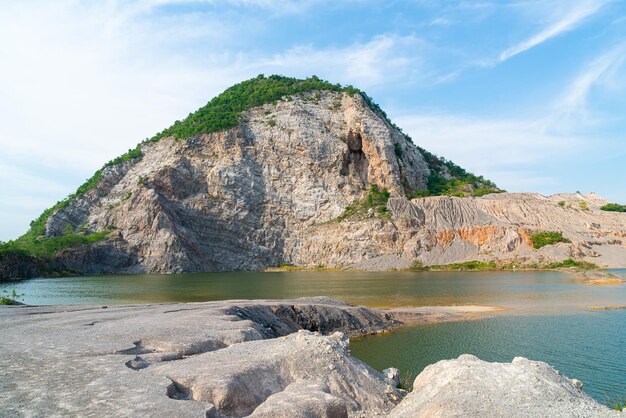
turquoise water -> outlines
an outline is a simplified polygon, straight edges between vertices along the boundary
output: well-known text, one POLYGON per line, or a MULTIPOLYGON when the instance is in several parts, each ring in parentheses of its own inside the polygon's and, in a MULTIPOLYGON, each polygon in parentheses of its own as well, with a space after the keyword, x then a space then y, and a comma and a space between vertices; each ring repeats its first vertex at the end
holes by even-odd
POLYGON ((626 310, 592 311, 571 315, 542 315, 504 316, 480 320, 411 327, 397 330, 389 334, 352 339, 350 345, 352 354, 379 370, 389 367, 398 367, 402 373, 411 373, 414 377, 428 365, 444 359, 451 359, 467 352, 487 361, 510 362, 516 355, 547 362, 569 378, 577 378, 583 382, 585 391, 603 403, 608 399, 623 398, 626 394, 626 310))
MULTIPOLYGON (((30 304, 92 304, 189 302, 234 299, 276 299, 323 295, 370 307, 449 305, 478 304, 511 308, 483 320, 439 324, 400 329, 388 334, 355 339, 351 345, 353 354, 381 370, 391 366, 416 374, 427 365, 442 359, 454 358, 463 353, 471 353, 490 361, 510 361, 515 355, 548 362, 565 374, 583 381, 587 391, 602 402, 606 397, 626 396, 626 310, 602 311, 589 310, 590 306, 626 306, 626 285, 606 286, 589 286, 562 273, 545 272, 284 272, 270 273, 248 272, 160 275, 119 275, 40 279, 2 283, 0 288, 11 289, 24 294, 23 302, 30 304)), ((626 278, 626 269, 612 271, 626 278)))

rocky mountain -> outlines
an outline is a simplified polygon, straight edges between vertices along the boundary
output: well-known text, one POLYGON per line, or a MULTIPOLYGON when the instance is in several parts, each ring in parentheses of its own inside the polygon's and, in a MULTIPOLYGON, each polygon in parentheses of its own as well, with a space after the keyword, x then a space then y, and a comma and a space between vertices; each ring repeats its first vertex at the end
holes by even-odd
POLYGON ((416 261, 426 264, 443 264, 472 260, 495 260, 521 264, 559 261, 566 258, 579 258, 605 265, 623 265, 626 258, 626 214, 599 210, 606 202, 594 195, 550 195, 502 193, 494 184, 420 148, 387 118, 384 112, 363 93, 351 87, 344 88, 315 78, 299 80, 277 76, 258 77, 230 88, 196 112, 103 167, 76 192, 35 220, 25 235, 0 247, 0 276, 17 277, 49 272, 116 273, 254 270, 284 264, 373 269, 406 268, 416 261), (561 234, 560 242, 537 249, 532 235, 545 232, 561 234))

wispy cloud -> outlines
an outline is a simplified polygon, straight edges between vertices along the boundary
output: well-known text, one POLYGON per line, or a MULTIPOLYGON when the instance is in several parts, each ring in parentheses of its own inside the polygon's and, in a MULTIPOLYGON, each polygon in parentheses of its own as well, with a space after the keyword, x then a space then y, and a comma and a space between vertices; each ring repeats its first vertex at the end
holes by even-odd
POLYGON ((406 80, 424 77, 420 71, 422 60, 420 49, 426 49, 426 44, 416 36, 379 35, 364 43, 356 43, 340 48, 316 48, 310 45, 297 46, 279 54, 274 55, 268 58, 257 57, 250 60, 252 67, 264 69, 268 72, 307 74, 315 73, 324 77, 344 83, 350 83, 365 88, 398 80, 406 80))
MULTIPOLYGON (((576 114, 585 116, 587 106, 588 98, 593 87, 600 84, 611 85, 616 74, 624 64, 626 55, 626 43, 623 43, 606 52, 587 64, 583 71, 578 75, 568 87, 564 95, 558 100, 556 105, 558 114, 562 116, 566 116, 576 114)), ((623 72, 619 72, 622 86, 626 83, 623 76, 623 72)))
POLYGON ((503 51, 499 56, 499 61, 505 61, 544 42, 565 32, 573 29, 584 21, 585 19, 599 11, 606 2, 599 0, 585 0, 583 1, 573 2, 572 8, 563 15, 558 17, 558 20, 552 22, 542 30, 529 38, 503 51))
POLYGON ((556 154, 563 156, 567 154, 573 155, 585 147, 585 142, 582 138, 560 135, 550 131, 542 118, 495 119, 445 114, 425 114, 417 112, 413 114, 406 114, 394 117, 398 124, 421 146, 447 158, 476 173, 498 181, 499 186, 515 191, 537 189, 537 179, 541 179, 543 186, 556 183, 556 179, 537 171, 529 170, 534 165, 544 163, 556 154))

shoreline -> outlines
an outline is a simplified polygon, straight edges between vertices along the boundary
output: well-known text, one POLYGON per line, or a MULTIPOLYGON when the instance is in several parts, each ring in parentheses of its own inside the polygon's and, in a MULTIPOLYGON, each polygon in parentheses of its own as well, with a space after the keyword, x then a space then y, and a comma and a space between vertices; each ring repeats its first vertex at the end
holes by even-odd
POLYGON ((620 278, 607 270, 615 270, 626 269, 626 266, 605 268, 597 267, 587 269, 583 268, 570 268, 566 267, 562 268, 542 267, 521 267, 511 268, 503 267, 470 269, 450 267, 446 265, 427 266, 423 269, 415 269, 407 268, 401 269, 393 268, 381 270, 371 269, 351 268, 319 266, 315 267, 295 266, 290 265, 288 266, 278 266, 255 270, 210 271, 200 272, 168 273, 128 273, 122 272, 114 273, 84 274, 73 272, 37 276, 20 278, 0 278, 0 285, 4 283, 17 282, 36 279, 49 279, 75 277, 94 277, 114 275, 119 276, 149 275, 168 276, 183 274, 224 273, 269 273, 292 272, 312 272, 370 273, 403 272, 407 273, 442 272, 457 272, 470 273, 493 272, 544 272, 549 271, 554 272, 565 273, 583 278, 588 275, 588 272, 593 272, 602 277, 611 276, 611 278, 620 278))

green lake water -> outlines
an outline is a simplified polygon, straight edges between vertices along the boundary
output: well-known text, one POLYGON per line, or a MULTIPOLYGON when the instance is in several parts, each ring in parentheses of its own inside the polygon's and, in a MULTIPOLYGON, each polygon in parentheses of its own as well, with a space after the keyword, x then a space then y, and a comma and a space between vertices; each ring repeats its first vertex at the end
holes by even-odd
MULTIPOLYGON (((417 374, 427 365, 442 359, 454 358, 463 353, 470 353, 489 361, 510 361, 515 355, 548 362, 565 374, 583 380, 586 391, 602 402, 607 398, 626 396, 626 310, 596 311, 587 308, 591 306, 626 306, 626 284, 614 286, 589 286, 562 273, 548 272, 285 272, 270 273, 234 272, 163 275, 119 275, 40 279, 2 283, 0 288, 11 289, 24 294, 23 302, 34 305, 192 302, 231 299, 278 299, 323 295, 370 307, 449 305, 477 304, 510 308, 481 320, 408 327, 387 334, 353 339, 351 345, 352 353, 379 370, 392 366, 406 373, 417 374)), ((613 270, 625 278, 626 270, 613 270)))

